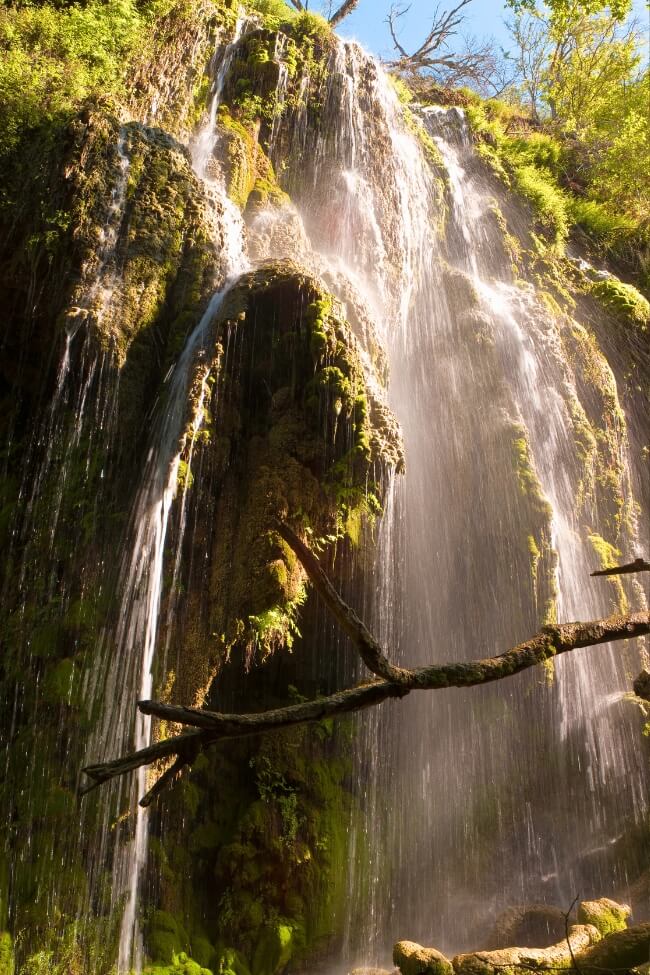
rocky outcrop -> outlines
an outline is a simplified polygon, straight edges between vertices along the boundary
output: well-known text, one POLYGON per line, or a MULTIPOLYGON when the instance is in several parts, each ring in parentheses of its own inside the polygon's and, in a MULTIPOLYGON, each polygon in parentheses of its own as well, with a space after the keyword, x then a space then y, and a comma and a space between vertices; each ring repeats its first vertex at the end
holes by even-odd
POLYGON ((451 963, 447 958, 434 948, 425 948, 413 942, 402 941, 395 944, 393 951, 393 961, 403 975, 453 975, 453 969, 451 963))
POLYGON ((626 920, 630 913, 629 907, 605 898, 582 902, 578 907, 578 924, 570 924, 565 914, 552 907, 514 908, 500 916, 490 939, 491 943, 516 936, 528 938, 546 927, 546 934, 558 929, 561 917, 565 937, 547 947, 507 946, 457 955, 450 962, 435 949, 423 947, 411 942, 398 942, 394 947, 394 960, 403 975, 419 975, 426 972, 434 972, 438 975, 491 975, 564 970, 589 973, 626 970, 647 961, 650 948, 650 923, 627 929, 626 920))

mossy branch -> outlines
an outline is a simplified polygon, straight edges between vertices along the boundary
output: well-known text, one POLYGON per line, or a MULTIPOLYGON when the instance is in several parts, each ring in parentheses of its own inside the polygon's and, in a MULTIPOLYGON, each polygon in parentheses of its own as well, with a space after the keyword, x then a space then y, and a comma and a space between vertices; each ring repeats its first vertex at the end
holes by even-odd
POLYGON ((340 626, 349 636, 369 670, 377 676, 394 683, 404 683, 408 678, 410 672, 394 665, 389 662, 381 647, 352 608, 344 601, 331 582, 324 570, 319 560, 289 526, 284 523, 278 523, 276 527, 279 534, 290 547, 301 563, 313 585, 340 626))
POLYGON ((636 573, 650 571, 650 563, 642 558, 636 558, 633 562, 625 564, 621 566, 610 567, 592 572, 590 576, 605 576, 636 573))
MULTIPOLYGON (((312 700, 260 713, 232 715, 151 701, 141 701, 138 706, 143 713, 192 727, 196 730, 154 743, 146 748, 110 762, 89 766, 83 770, 93 782, 81 791, 88 792, 99 784, 143 766, 175 756, 177 760, 140 802, 147 806, 201 751, 223 740, 265 733, 335 717, 376 705, 389 698, 400 698, 414 690, 432 690, 448 687, 467 687, 499 680, 541 663, 550 658, 579 648, 642 636, 650 632, 650 617, 647 611, 584 623, 576 622, 548 626, 531 639, 497 656, 472 661, 429 666, 410 671, 388 665, 389 671, 397 671, 397 680, 379 679, 312 700)), ((280 532, 303 562, 305 569, 332 611, 358 648, 361 656, 386 669, 387 660, 379 645, 353 611, 336 591, 316 558, 285 525, 280 532)))
POLYGON ((357 7, 360 0, 345 0, 330 18, 329 22, 332 27, 336 27, 341 21, 357 7))

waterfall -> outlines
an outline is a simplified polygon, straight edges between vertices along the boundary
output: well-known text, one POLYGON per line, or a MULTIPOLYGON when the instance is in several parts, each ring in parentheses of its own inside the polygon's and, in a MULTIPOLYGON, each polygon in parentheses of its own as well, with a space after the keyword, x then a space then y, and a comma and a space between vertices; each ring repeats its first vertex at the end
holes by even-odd
MULTIPOLYGON (((243 247, 244 234, 241 214, 228 197, 221 173, 213 174, 209 166, 218 141, 215 124, 225 76, 245 23, 242 18, 237 21, 234 40, 214 56, 212 64, 214 75, 207 119, 194 137, 191 148, 193 169, 204 184, 214 210, 214 223, 222 236, 221 261, 225 280, 191 333, 178 360, 166 375, 165 403, 152 432, 148 454, 131 518, 131 540, 127 545, 120 572, 119 589, 121 604, 116 632, 110 636, 113 660, 102 695, 106 707, 99 735, 93 739, 92 747, 101 747, 106 755, 118 753, 129 740, 136 751, 151 743, 151 717, 137 713, 132 731, 133 702, 152 697, 154 659, 158 646, 163 586, 163 572, 172 504, 178 492, 179 468, 185 443, 184 426, 188 418, 188 396, 192 382, 192 374, 205 351, 211 324, 236 280, 249 266, 243 247)), ((146 865, 149 833, 148 811, 137 803, 147 789, 147 772, 141 767, 130 786, 129 802, 136 812, 131 838, 115 848, 113 874, 113 905, 124 903, 119 941, 118 974, 142 971, 143 949, 139 918, 139 902, 143 873, 146 865)), ((200 394, 191 407, 189 444, 175 539, 174 580, 178 573, 186 521, 186 499, 195 440, 203 421, 203 408, 208 373, 204 368, 200 375, 200 394)))
MULTIPOLYGON (((497 652, 535 633, 544 621, 598 617, 614 610, 611 588, 588 577, 598 563, 596 545, 607 519, 586 483, 591 475, 578 454, 576 424, 591 408, 578 381, 581 354, 571 361, 567 335, 586 341, 585 325, 547 304, 531 282, 520 282, 504 240, 498 188, 480 165, 461 109, 425 109, 405 127, 401 108, 381 69, 354 44, 340 42, 330 64, 323 116, 317 131, 302 118, 289 116, 287 140, 302 165, 285 176, 318 266, 345 301, 344 279, 364 296, 389 355, 389 401, 405 430, 407 476, 391 493, 377 551, 381 579, 370 622, 398 660, 408 665, 468 659, 497 652), (422 124, 441 157, 432 167, 416 132, 422 124)), ((589 851, 606 848, 645 814, 644 772, 635 713, 624 701, 629 656, 617 647, 558 661, 554 674, 528 673, 495 688, 440 692, 358 719, 357 792, 364 810, 365 825, 353 834, 345 964, 387 965, 393 941, 404 937, 450 950, 471 947, 485 937, 496 912, 512 904, 546 902, 568 907, 575 896, 613 894, 625 887, 626 877, 589 851)), ((611 461, 621 525, 622 560, 633 557, 636 534, 625 434, 613 376, 601 353, 591 347, 611 408, 611 461)), ((632 586, 617 599, 644 606, 639 588, 632 586)))
MULTIPOLYGON (((199 508, 189 491, 192 474, 198 478, 212 385, 219 383, 214 324, 241 278, 263 262, 286 260, 323 280, 350 322, 378 409, 388 404, 403 428, 407 470, 387 478, 383 513, 363 554, 374 563, 359 594, 366 620, 394 661, 407 666, 491 656, 535 634, 544 623, 596 617, 646 605, 639 585, 590 578, 603 550, 619 550, 622 562, 635 558, 638 526, 625 418, 612 372, 581 309, 550 295, 542 272, 520 256, 530 241, 528 217, 482 163, 462 109, 402 105, 382 66, 355 43, 333 38, 322 72, 297 60, 293 39, 276 31, 266 59, 269 32, 240 15, 229 43, 218 43, 209 65, 210 90, 205 117, 185 147, 165 143, 198 178, 218 269, 205 312, 179 327, 174 345, 134 440, 147 442, 117 529, 89 547, 99 581, 96 600, 112 600, 98 646, 88 650, 79 735, 87 761, 107 760, 152 743, 152 719, 135 712, 135 702, 158 692, 156 666, 169 657, 196 605, 180 606, 199 508), (229 133, 265 149, 262 182, 285 191, 242 211, 228 194, 228 156, 223 115, 251 81, 237 88, 241 49, 252 37, 260 85, 272 86, 273 112, 229 133)), ((549 903, 566 909, 576 896, 620 896, 629 881, 616 843, 647 816, 647 773, 637 741, 640 723, 625 696, 640 650, 621 645, 580 652, 487 687, 414 694, 354 718, 347 897, 336 968, 389 966, 392 943, 403 937, 452 952, 484 943, 496 913, 515 904, 549 903)), ((133 129, 115 124, 113 183, 106 195, 106 219, 63 328, 51 396, 32 437, 18 495, 25 512, 11 540, 18 584, 15 617, 28 634, 52 609, 58 625, 73 602, 64 567, 73 554, 59 524, 67 491, 97 482, 96 506, 103 505, 118 422, 120 353, 101 332, 126 286, 119 243, 130 231, 130 178, 143 159, 133 158, 133 129), (90 469, 97 442, 104 446, 100 470, 90 469)), ((134 777, 102 786, 101 799, 66 841, 87 866, 89 893, 76 895, 69 915, 118 919, 118 975, 141 973, 145 960, 142 915, 154 903, 147 886, 152 829, 148 812, 136 803, 152 782, 143 768, 134 777)), ((245 326, 227 320, 224 360, 238 384, 245 326)), ((35 721, 40 685, 29 699, 17 680, 11 728, 35 721)), ((20 647, 16 671, 28 660, 40 677, 38 638, 29 635, 20 647)), ((38 738, 18 741, 23 763, 38 769, 38 738)), ((58 877, 38 891, 54 914, 58 877)), ((337 644, 327 665, 341 673, 345 652, 337 644)), ((35 808, 40 781, 35 775, 24 803, 35 808)), ((220 654, 230 652, 225 636, 210 631, 220 654)), ((296 797, 278 771, 287 808, 296 797)), ((320 660, 313 660, 313 687, 320 693, 320 660)), ((228 430, 214 452, 234 450, 228 430)), ((64 673, 71 698, 75 663, 64 673)), ((247 333, 254 358, 257 321, 247 333)), ((63 729, 54 748, 71 748, 63 729)), ((20 857, 31 859, 31 835, 20 857)), ((86 562, 79 570, 82 603, 86 562)))

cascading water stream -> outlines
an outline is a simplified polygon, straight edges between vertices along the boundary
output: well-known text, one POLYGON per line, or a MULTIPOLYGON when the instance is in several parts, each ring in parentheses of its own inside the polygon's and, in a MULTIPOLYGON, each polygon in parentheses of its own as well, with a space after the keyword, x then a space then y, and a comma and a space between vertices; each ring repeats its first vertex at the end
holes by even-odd
MULTIPOLYGON (((571 412, 585 413, 560 338, 561 325, 538 298, 533 286, 514 282, 496 213, 495 192, 481 173, 462 114, 440 108, 423 113, 423 121, 441 151, 447 188, 443 198, 416 136, 404 128, 401 108, 380 68, 354 44, 339 43, 330 64, 320 129, 314 133, 304 116, 289 116, 291 156, 312 161, 308 171, 288 176, 290 193, 301 214, 313 258, 337 292, 337 281, 349 280, 372 312, 391 365, 390 403, 403 426, 407 457, 407 478, 391 493, 377 554, 385 576, 371 620, 382 640, 410 665, 494 653, 536 632, 548 612, 563 618, 591 618, 612 611, 608 591, 588 580, 595 556, 576 505, 580 476, 571 412)), ((420 698, 360 719, 357 750, 358 790, 368 825, 354 832, 346 964, 385 965, 393 942, 402 936, 456 950, 485 935, 488 918, 505 905, 540 900, 569 904, 577 889, 599 895, 626 881, 582 855, 594 843, 580 838, 580 828, 609 843, 645 809, 635 720, 620 702, 625 685, 621 656, 604 649, 599 656, 559 662, 552 687, 528 674, 515 686, 435 695, 435 702, 420 698), (541 771, 537 757, 543 750, 549 757, 541 771)), ((634 518, 627 479, 624 438, 618 438, 615 462, 628 519, 627 546, 634 545, 634 518)), ((592 504, 588 516, 597 527, 599 515, 592 504)))
MULTIPOLYGON (((187 341, 180 358, 167 377, 168 386, 163 415, 155 428, 132 517, 132 540, 121 568, 119 625, 113 638, 115 664, 109 673, 103 699, 112 703, 105 713, 99 739, 107 754, 119 751, 130 736, 132 700, 151 698, 153 683, 153 664, 157 647, 163 590, 163 570, 170 515, 177 488, 183 427, 187 420, 187 399, 191 373, 201 354, 209 329, 223 301, 236 280, 249 266, 243 250, 244 235, 241 215, 227 195, 221 174, 215 174, 209 166, 218 141, 215 125, 224 80, 245 21, 238 20, 235 37, 219 58, 216 54, 212 64, 217 68, 207 120, 194 138, 191 149, 193 166, 215 208, 215 222, 222 238, 221 255, 225 284, 214 294, 206 310, 187 341)), ((138 916, 139 893, 147 855, 149 828, 147 811, 137 804, 137 798, 146 791, 146 769, 140 769, 130 789, 131 801, 136 810, 132 839, 115 850, 113 897, 115 906, 125 899, 119 941, 118 972, 142 971, 143 949, 138 916)), ((175 538, 177 571, 185 524, 185 496, 195 439, 202 422, 206 375, 202 379, 200 396, 194 406, 189 437, 188 469, 179 514, 179 530, 175 538)), ((137 750, 151 742, 151 717, 137 714, 131 742, 137 750)))

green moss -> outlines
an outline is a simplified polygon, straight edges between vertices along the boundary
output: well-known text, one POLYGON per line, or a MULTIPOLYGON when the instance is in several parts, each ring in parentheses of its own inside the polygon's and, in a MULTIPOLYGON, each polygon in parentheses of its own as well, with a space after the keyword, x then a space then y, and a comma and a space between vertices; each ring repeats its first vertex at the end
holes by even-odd
POLYGON ((252 967, 252 975, 276 975, 284 969, 292 957, 294 946, 294 930, 292 926, 280 922, 264 931, 256 946, 252 967))
POLYGON ((624 283, 615 277, 609 277, 593 283, 591 287, 591 293, 608 309, 630 324, 646 331, 650 328, 650 302, 632 285, 624 283))
POLYGON ((552 514, 552 509, 544 494, 537 474, 534 470, 530 448, 530 442, 526 428, 519 424, 513 424, 513 429, 518 435, 513 438, 512 442, 514 463, 520 491, 533 502, 537 510, 550 518, 552 514))
MULTIPOLYGON (((605 569, 617 566, 621 557, 621 551, 597 533, 589 533, 588 539, 599 561, 599 567, 605 569)), ((614 591, 618 610, 622 613, 628 612, 628 600, 621 579, 613 575, 606 580, 614 591)))
POLYGON ((331 44, 332 34, 332 30, 327 20, 320 15, 309 11, 303 11, 296 17, 292 19, 290 25, 291 35, 299 44, 303 44, 307 40, 316 40, 325 45, 331 44))
POLYGON ((216 956, 216 960, 214 964, 214 975, 250 975, 250 970, 244 958, 237 950, 230 948, 217 949, 216 956))
POLYGON ((55 704, 64 704, 74 707, 80 707, 82 703, 79 673, 72 658, 67 658, 56 663, 47 669, 42 691, 45 702, 55 704))
POLYGON ((413 100, 414 96, 407 83, 400 76, 390 73, 386 75, 389 82, 395 91, 399 100, 402 105, 409 105, 413 100))
POLYGON ((631 913, 630 908, 607 898, 603 898, 599 900, 581 902, 578 908, 578 923, 583 924, 589 924, 595 926, 603 938, 616 932, 625 930, 627 926, 627 919, 631 913))
POLYGON ((246 5, 248 9, 260 15, 262 18, 265 28, 269 30, 276 30, 282 25, 295 20, 298 15, 297 10, 282 0, 246 0, 246 5))
POLYGON ((13 944, 10 934, 3 931, 0 935, 0 975, 14 975, 14 959, 13 944))
POLYGON ((547 177, 532 165, 516 166, 514 173, 513 185, 531 204, 541 230, 550 241, 553 247, 558 253, 562 253, 569 231, 569 223, 564 195, 547 177))
POLYGON ((146 966, 143 970, 143 975, 212 975, 211 971, 201 966, 193 960, 185 953, 181 952, 180 954, 174 956, 171 964, 163 966, 146 966))
POLYGON ((536 586, 537 580, 538 564, 541 557, 541 554, 533 535, 527 535, 527 543, 531 567, 531 575, 534 583, 536 586))

